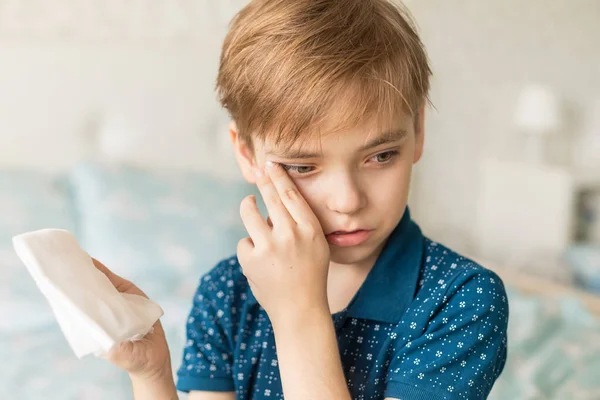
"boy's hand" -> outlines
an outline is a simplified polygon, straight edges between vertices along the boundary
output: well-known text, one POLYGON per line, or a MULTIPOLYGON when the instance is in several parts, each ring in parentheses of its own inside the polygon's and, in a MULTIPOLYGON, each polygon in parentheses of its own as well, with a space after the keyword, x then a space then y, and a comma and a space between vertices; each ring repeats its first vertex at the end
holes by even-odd
MULTIPOLYGON (((149 333, 140 340, 133 342, 124 342, 119 344, 109 351, 105 358, 120 368, 128 372, 131 378, 147 382, 156 380, 160 380, 166 377, 172 379, 171 375, 170 355, 164 331, 159 319, 153 326, 153 331, 149 333)), ((99 261, 92 259, 96 268, 106 275, 115 288, 121 293, 126 293, 138 295, 148 298, 148 296, 131 282, 117 275, 111 271, 99 261)))
POLYGON ((329 312, 327 296, 327 279, 330 256, 329 247, 319 222, 312 210, 284 169, 279 164, 267 163, 266 172, 258 174, 257 184, 268 211, 271 224, 267 223, 259 213, 254 196, 248 196, 242 201, 240 209, 241 216, 250 237, 241 240, 238 245, 237 254, 244 273, 257 300, 266 311, 274 325, 285 319, 301 317, 315 312, 329 312))

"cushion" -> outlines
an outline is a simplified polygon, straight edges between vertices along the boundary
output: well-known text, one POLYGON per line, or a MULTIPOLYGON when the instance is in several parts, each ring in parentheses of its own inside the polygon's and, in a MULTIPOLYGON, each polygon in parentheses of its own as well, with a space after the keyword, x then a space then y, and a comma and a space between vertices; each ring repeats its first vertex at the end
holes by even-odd
POLYGON ((151 170, 129 165, 106 165, 96 162, 86 162, 76 167, 70 177, 73 199, 79 220, 81 244, 92 256, 100 260, 115 272, 133 281, 149 294, 159 295, 166 290, 172 293, 182 290, 181 295, 192 296, 199 277, 210 269, 220 260, 235 253, 238 241, 247 235, 239 214, 239 204, 247 194, 257 194, 253 186, 239 181, 225 181, 201 172, 163 171, 151 170))
POLYGON ((25 266, 17 256, 12 245, 12 237, 22 233, 45 228, 60 228, 76 232, 76 227, 71 210, 66 182, 61 176, 25 170, 10 169, 12 170, 0 170, 0 208, 2 215, 0 219, 0 331, 18 331, 52 321, 51 310, 25 266))

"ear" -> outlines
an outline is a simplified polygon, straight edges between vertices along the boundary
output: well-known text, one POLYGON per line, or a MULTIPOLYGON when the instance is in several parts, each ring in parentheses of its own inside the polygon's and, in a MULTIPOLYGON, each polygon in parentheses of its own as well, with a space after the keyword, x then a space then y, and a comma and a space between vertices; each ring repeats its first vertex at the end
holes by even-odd
POLYGON ((424 149, 424 141, 425 131, 424 127, 425 119, 425 105, 423 105, 419 112, 415 121, 415 147, 414 158, 413 163, 417 163, 421 159, 424 149))
POLYGON ((235 122, 231 122, 229 126, 229 133, 232 144, 233 145, 234 153, 242 174, 248 183, 252 184, 256 184, 256 178, 254 172, 256 168, 256 163, 254 153, 249 144, 244 141, 240 136, 235 122))

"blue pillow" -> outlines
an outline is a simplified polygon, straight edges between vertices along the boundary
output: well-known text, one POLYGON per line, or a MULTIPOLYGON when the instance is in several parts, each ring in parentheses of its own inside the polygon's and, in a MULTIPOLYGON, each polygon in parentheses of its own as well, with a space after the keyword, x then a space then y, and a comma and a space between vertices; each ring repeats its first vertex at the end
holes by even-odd
POLYGON ((89 162, 76 166, 70 178, 72 194, 79 221, 79 235, 82 247, 91 255, 106 264, 110 269, 137 284, 150 296, 179 291, 186 296, 192 295, 199 278, 220 260, 235 253, 238 241, 247 235, 239 214, 239 204, 245 195, 258 193, 254 186, 238 181, 224 181, 207 174, 188 172, 158 172, 131 166, 106 166, 102 164, 89 162))
POLYGON ((32 171, 15 169, 13 170, 0 170, 0 211, 2 215, 0 222, 0 248, 4 249, 8 247, 12 248, 10 240, 14 235, 34 230, 52 227, 73 230, 75 225, 70 207, 67 186, 63 176, 32 171))
POLYGON ((26 267, 18 257, 12 245, 12 236, 44 228, 58 228, 75 231, 75 224, 71 210, 66 183, 61 176, 26 170, 0 170, 0 332, 19 331, 53 321, 53 316, 49 306, 26 267))

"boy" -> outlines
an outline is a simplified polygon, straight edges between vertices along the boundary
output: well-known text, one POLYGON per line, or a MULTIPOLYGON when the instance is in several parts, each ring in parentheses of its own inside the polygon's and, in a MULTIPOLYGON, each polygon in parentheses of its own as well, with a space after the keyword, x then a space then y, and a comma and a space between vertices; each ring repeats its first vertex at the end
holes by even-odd
MULTIPOLYGON (((423 153, 425 106, 428 95, 430 71, 425 51, 405 12, 384 0, 253 0, 238 14, 224 43, 217 86, 222 103, 233 117, 230 134, 242 173, 249 182, 257 184, 269 214, 267 222, 261 216, 251 195, 243 200, 239 211, 250 237, 239 242, 237 255, 222 261, 201 279, 187 323, 188 340, 175 388, 190 393, 189 400, 284 398, 288 399, 485 399, 505 365, 508 305, 503 283, 494 273, 424 237, 410 216, 407 204, 412 168, 423 153)), ((140 343, 121 345, 109 358, 131 374, 136 399, 177 399, 165 338, 158 322, 155 332, 140 343)), ((138 290, 98 264, 123 291, 138 290)))

